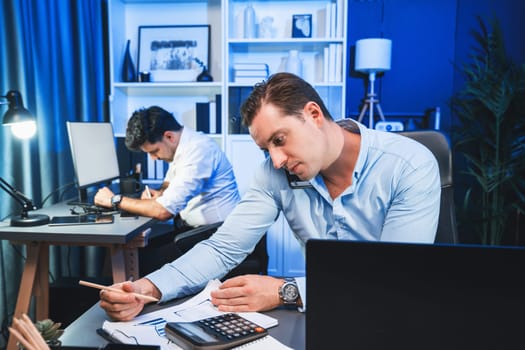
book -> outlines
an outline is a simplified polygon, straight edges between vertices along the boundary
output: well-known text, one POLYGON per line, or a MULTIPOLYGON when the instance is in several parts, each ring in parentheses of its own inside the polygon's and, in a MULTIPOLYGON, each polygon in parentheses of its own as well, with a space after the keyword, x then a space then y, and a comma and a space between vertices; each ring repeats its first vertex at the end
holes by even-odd
POLYGON ((329 2, 326 4, 325 15, 325 23, 324 21, 325 28, 324 32, 325 34, 325 38, 329 38, 332 37, 331 29, 332 15, 331 6, 331 2, 329 2))
POLYGON ((210 101, 208 105, 209 109, 209 133, 212 134, 216 134, 217 132, 217 121, 216 116, 217 112, 216 107, 216 102, 214 101, 210 101))
POLYGON ((251 70, 255 69, 260 70, 264 70, 268 71, 269 69, 268 65, 266 63, 250 62, 241 62, 233 64, 233 68, 235 70, 247 70, 245 69, 251 70))
POLYGON ((344 34, 343 17, 344 19, 344 1, 342 0, 337 0, 336 5, 336 18, 335 22, 336 29, 335 36, 338 38, 342 38, 344 34))
POLYGON ((265 78, 269 75, 267 70, 257 69, 251 69, 239 70, 235 69, 234 72, 234 76, 237 77, 244 76, 261 77, 265 78))
POLYGON ((215 99, 215 110, 216 110, 215 114, 216 122, 215 121, 216 127, 216 133, 218 134, 222 133, 222 95, 220 94, 216 94, 215 99))
POLYGON ((267 77, 261 77, 243 76, 239 76, 241 77, 236 76, 235 78, 234 76, 234 82, 239 83, 241 83, 253 85, 264 80, 267 77))

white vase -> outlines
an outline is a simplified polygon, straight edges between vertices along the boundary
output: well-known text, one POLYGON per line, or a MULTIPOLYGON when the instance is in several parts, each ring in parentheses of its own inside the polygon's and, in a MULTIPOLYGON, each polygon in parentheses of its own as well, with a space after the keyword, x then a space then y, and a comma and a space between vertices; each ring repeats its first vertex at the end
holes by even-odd
POLYGON ((249 3, 244 10, 244 37, 247 38, 255 38, 256 36, 256 25, 255 12, 253 7, 251 3, 249 3))
POLYGON ((299 51, 297 50, 290 50, 287 59, 286 57, 285 71, 296 75, 300 77, 302 77, 302 59, 300 58, 299 51))

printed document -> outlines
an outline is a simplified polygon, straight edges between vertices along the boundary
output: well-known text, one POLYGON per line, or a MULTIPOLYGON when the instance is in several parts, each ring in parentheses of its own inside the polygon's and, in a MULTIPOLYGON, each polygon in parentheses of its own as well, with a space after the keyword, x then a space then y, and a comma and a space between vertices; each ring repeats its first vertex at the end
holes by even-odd
MULTIPOLYGON (((158 345, 164 350, 182 349, 165 337, 164 327, 167 322, 192 322, 205 318, 217 316, 226 313, 220 311, 211 303, 210 292, 218 288, 221 283, 219 280, 211 280, 202 291, 190 299, 183 303, 156 311, 138 316, 131 321, 121 322, 115 322, 105 321, 102 328, 109 336, 117 341, 127 344, 158 345)), ((278 325, 278 320, 272 317, 256 312, 240 312, 239 315, 267 329, 278 325)), ((268 336, 259 340, 240 346, 244 349, 257 349, 261 348, 269 349, 268 346, 272 349, 290 349, 270 336, 268 336)))

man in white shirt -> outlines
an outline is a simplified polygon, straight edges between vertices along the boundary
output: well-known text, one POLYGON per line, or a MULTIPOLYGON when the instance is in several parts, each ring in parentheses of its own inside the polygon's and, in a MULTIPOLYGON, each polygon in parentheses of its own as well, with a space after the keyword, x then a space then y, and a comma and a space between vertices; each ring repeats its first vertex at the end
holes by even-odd
MULTIPOLYGON (((170 164, 162 185, 159 189, 150 189, 143 192, 140 199, 114 194, 108 187, 100 188, 94 199, 96 205, 118 209, 134 214, 155 218, 163 221, 174 218, 175 229, 172 234, 149 244, 157 247, 172 241, 173 234, 198 226, 224 221, 240 199, 232 167, 225 154, 220 149, 214 140, 204 134, 192 130, 179 124, 172 114, 157 106, 135 111, 128 122, 125 143, 130 150, 147 152, 153 160, 161 160, 170 164)), ((145 273, 159 267, 164 263, 173 260, 169 256, 145 269, 145 273)), ((166 254, 156 252, 150 257, 140 257, 142 262, 152 265, 152 257, 166 254)), ((147 254, 147 250, 141 250, 141 254, 147 254)), ((164 252, 173 248, 163 248, 164 252)))
MULTIPOLYGON (((438 164, 432 153, 420 143, 399 135, 370 129, 351 119, 334 120, 318 94, 311 85, 293 74, 277 73, 264 82, 256 84, 251 94, 241 108, 243 120, 256 144, 271 155, 256 171, 254 181, 240 202, 217 231, 210 239, 201 242, 186 254, 139 280, 115 285, 127 292, 136 292, 156 297, 163 301, 197 292, 211 279, 221 277, 242 261, 280 214, 284 215, 294 236, 302 247, 311 238, 430 243, 434 242, 438 221, 441 191, 438 164), (290 174, 298 178, 290 180, 290 174)), ((247 275, 230 278, 211 294, 211 300, 221 311, 234 312, 269 310, 280 305, 306 306, 305 278, 287 279, 256 275, 247 275)), ((113 319, 130 320, 142 310, 144 301, 128 293, 101 291, 101 306, 113 319)))

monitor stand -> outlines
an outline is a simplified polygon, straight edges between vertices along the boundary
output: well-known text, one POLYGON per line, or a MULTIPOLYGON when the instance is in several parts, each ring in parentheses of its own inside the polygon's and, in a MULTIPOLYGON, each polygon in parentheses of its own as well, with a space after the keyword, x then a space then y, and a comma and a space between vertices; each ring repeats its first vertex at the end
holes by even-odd
POLYGON ((87 188, 79 188, 78 191, 78 201, 81 203, 87 203, 88 201, 88 199, 87 188))

